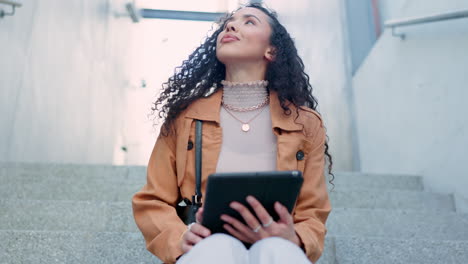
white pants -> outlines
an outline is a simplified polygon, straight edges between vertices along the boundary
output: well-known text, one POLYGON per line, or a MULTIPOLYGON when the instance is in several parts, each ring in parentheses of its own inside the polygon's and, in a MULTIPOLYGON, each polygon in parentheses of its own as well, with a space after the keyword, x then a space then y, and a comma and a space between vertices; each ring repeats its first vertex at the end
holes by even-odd
POLYGON ((214 234, 204 239, 198 243, 188 252, 181 257, 176 264, 196 264, 200 263, 207 264, 215 263, 232 264, 246 264, 250 263, 261 264, 289 263, 302 264, 311 264, 302 250, 295 244, 285 239, 277 237, 272 237, 260 240, 251 246, 249 250, 237 239, 231 236, 224 234, 214 234))

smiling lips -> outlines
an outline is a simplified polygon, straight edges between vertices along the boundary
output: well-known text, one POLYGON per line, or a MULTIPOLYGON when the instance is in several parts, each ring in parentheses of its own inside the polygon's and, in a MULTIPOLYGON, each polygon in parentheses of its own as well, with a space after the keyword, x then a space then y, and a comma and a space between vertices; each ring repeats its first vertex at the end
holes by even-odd
POLYGON ((240 39, 235 36, 230 34, 227 34, 221 39, 221 43, 226 43, 230 42, 237 41, 240 39))

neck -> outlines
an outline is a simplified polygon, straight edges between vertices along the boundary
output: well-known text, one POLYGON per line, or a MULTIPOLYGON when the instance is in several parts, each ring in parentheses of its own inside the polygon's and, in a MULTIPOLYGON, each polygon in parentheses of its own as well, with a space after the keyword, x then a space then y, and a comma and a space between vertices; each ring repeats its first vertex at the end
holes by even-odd
POLYGON ((259 63, 244 63, 226 64, 226 73, 225 80, 231 82, 248 82, 260 80, 265 80, 266 69, 267 65, 263 62, 259 63))
POLYGON ((222 81, 223 87, 223 97, 222 102, 225 107, 232 110, 241 112, 245 111, 254 110, 266 105, 269 100, 267 86, 268 82, 263 80, 259 81, 245 82, 236 82, 222 81))

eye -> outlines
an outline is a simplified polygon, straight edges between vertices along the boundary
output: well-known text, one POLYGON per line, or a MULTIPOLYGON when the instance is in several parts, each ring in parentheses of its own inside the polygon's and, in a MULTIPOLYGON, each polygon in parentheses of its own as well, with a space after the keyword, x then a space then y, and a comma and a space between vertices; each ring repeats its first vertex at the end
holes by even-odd
POLYGON ((255 25, 255 24, 252 20, 248 20, 244 23, 246 24, 250 24, 249 23, 253 25, 255 25))

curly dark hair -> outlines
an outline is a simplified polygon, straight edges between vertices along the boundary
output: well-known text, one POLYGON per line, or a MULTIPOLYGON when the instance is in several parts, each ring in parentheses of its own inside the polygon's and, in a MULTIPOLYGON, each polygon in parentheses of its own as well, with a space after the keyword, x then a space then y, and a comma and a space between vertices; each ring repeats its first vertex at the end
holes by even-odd
MULTIPOLYGON (((290 115, 291 111, 287 104, 287 100, 296 106, 296 111, 299 115, 299 106, 306 106, 316 111, 317 101, 313 94, 309 76, 304 72, 304 64, 298 53, 293 40, 283 25, 278 21, 276 12, 272 11, 257 3, 250 3, 239 8, 221 19, 218 23, 219 27, 210 35, 206 38, 204 42, 190 54, 188 59, 183 61, 182 65, 176 68, 172 77, 162 85, 162 91, 159 97, 154 103, 153 111, 159 111, 158 117, 166 119, 160 131, 164 134, 170 133, 170 128, 176 118, 183 111, 194 101, 208 93, 221 87, 220 82, 224 80, 226 71, 224 64, 217 59, 216 52, 217 37, 224 29, 227 19, 240 9, 246 7, 258 8, 269 17, 269 23, 272 29, 270 40, 271 45, 275 48, 275 59, 268 64, 265 78, 268 82, 267 90, 276 91, 285 114, 290 115)), ((334 176, 332 172, 333 159, 329 152, 328 135, 325 142, 325 154, 328 159, 328 172, 332 177, 329 182, 333 185, 334 176)))

